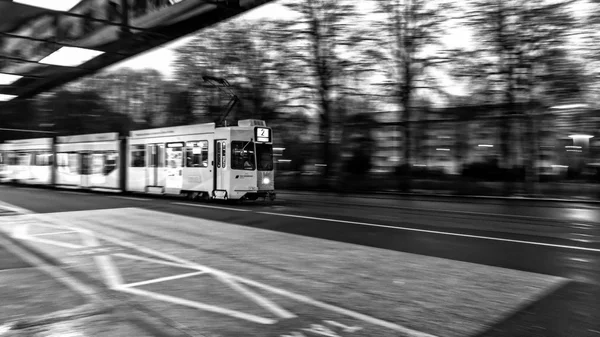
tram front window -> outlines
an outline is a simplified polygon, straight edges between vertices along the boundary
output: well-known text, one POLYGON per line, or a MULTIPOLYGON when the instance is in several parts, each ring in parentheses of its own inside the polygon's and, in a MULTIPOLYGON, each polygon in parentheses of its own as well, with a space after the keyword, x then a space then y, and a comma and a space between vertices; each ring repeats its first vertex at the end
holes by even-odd
POLYGON ((256 144, 256 150, 258 165, 258 170, 263 171, 269 171, 273 170, 273 148, 271 144, 256 144))
POLYGON ((255 166, 254 142, 233 141, 231 147, 231 157, 232 155, 231 163, 231 168, 239 170, 255 170, 255 166))

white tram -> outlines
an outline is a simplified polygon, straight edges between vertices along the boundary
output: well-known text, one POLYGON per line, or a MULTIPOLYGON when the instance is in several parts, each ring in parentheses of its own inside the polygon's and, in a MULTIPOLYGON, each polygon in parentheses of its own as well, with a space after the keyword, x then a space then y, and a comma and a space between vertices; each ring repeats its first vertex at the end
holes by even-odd
POLYGON ((7 149, 8 148, 7 144, 1 143, 0 144, 0 182, 2 182, 6 181, 8 172, 6 169, 7 149))
POLYGON ((53 147, 53 138, 39 138, 34 139, 10 140, 5 143, 4 153, 5 171, 6 180, 27 184, 46 185, 52 185, 53 147))
POLYGON ((56 137, 56 171, 55 184, 60 187, 92 189, 94 190, 121 191, 120 168, 120 142, 118 133, 101 133, 95 134, 56 137))
POLYGON ((216 127, 214 123, 132 131, 127 139, 126 149, 129 158, 126 177, 126 190, 132 192, 163 194, 186 194, 192 197, 220 199, 245 199, 254 200, 260 197, 275 199, 272 145, 272 130, 266 126, 265 121, 251 120, 238 121, 238 126, 216 127))

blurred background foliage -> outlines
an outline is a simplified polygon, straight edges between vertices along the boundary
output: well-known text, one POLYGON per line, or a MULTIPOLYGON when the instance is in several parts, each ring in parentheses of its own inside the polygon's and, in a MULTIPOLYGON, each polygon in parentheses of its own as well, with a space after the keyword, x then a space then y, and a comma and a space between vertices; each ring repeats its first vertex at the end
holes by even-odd
MULTIPOLYGON (((463 1, 389 0, 357 1, 343 0, 306 0, 278 2, 295 15, 290 19, 264 18, 259 21, 234 19, 198 33, 192 41, 176 50, 173 76, 167 78, 157 70, 123 70, 101 73, 26 101, 6 105, 0 127, 57 131, 60 135, 117 131, 125 135, 129 130, 219 121, 231 97, 202 81, 205 75, 227 78, 240 101, 228 117, 229 126, 248 118, 265 120, 275 131, 275 146, 282 149, 278 161, 279 186, 290 188, 322 187, 355 190, 418 189, 491 194, 556 194, 555 181, 597 182, 598 149, 593 141, 582 148, 583 166, 568 163, 581 160, 563 153, 568 133, 584 133, 598 136, 600 91, 600 6, 599 2, 556 0, 467 0, 463 1), (557 110, 550 107, 575 104, 586 106, 582 109, 557 110), (558 148, 562 153, 549 155, 541 150, 544 146, 558 148), (484 144, 493 144, 493 151, 481 152, 484 144)), ((3 132, 0 138, 25 138, 23 133, 3 132)))

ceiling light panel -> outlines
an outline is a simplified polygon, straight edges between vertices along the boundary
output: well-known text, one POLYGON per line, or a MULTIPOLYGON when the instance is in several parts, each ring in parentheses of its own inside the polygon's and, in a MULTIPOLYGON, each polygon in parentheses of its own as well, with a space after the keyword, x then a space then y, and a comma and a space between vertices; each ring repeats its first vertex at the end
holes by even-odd
POLYGON ((4 94, 0 94, 0 102, 5 101, 9 101, 17 97, 16 95, 10 95, 4 94))
POLYGON ((68 11, 78 4, 82 0, 13 0, 13 2, 46 9, 57 11, 68 11))
POLYGON ((38 62, 43 64, 63 66, 74 67, 78 66, 85 63, 94 58, 104 53, 104 52, 89 49, 73 47, 62 47, 56 51, 39 61, 38 62))
POLYGON ((0 73, 0 85, 9 85, 15 82, 23 77, 24 76, 10 74, 6 74, 0 73))

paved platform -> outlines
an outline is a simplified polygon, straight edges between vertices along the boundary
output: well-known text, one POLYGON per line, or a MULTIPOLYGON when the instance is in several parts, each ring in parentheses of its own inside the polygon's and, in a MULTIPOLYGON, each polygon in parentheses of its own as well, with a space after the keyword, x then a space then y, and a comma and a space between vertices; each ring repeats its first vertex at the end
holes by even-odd
MULTIPOLYGON (((70 276, 58 267, 44 262, 37 253, 10 237, 10 233, 0 229, 0 337, 85 337, 89 336, 100 337, 129 336, 158 336, 157 331, 144 322, 141 324, 129 314, 117 311, 115 307, 108 306, 106 302, 102 302, 94 291, 70 276)), ((6 206, 0 202, 0 207, 13 216, 21 211, 18 207, 6 206)), ((22 222, 13 222, 13 224, 22 224, 22 222)), ((0 224, 5 223, 0 219, 0 224)))
POLYGON ((61 311, 73 309, 86 304, 85 298, 74 292, 61 283, 37 268, 26 262, 2 245, 0 240, 0 300, 2 304, 0 308, 0 325, 11 324, 19 321, 24 318, 39 317, 61 311))
POLYGON ((463 336, 476 335, 525 306, 555 290, 568 281, 562 278, 367 247, 265 230, 136 208, 122 208, 32 215, 7 216, 0 218, 0 228, 20 240, 103 283, 109 288, 128 297, 198 333, 222 336, 254 335, 269 336, 463 336))

